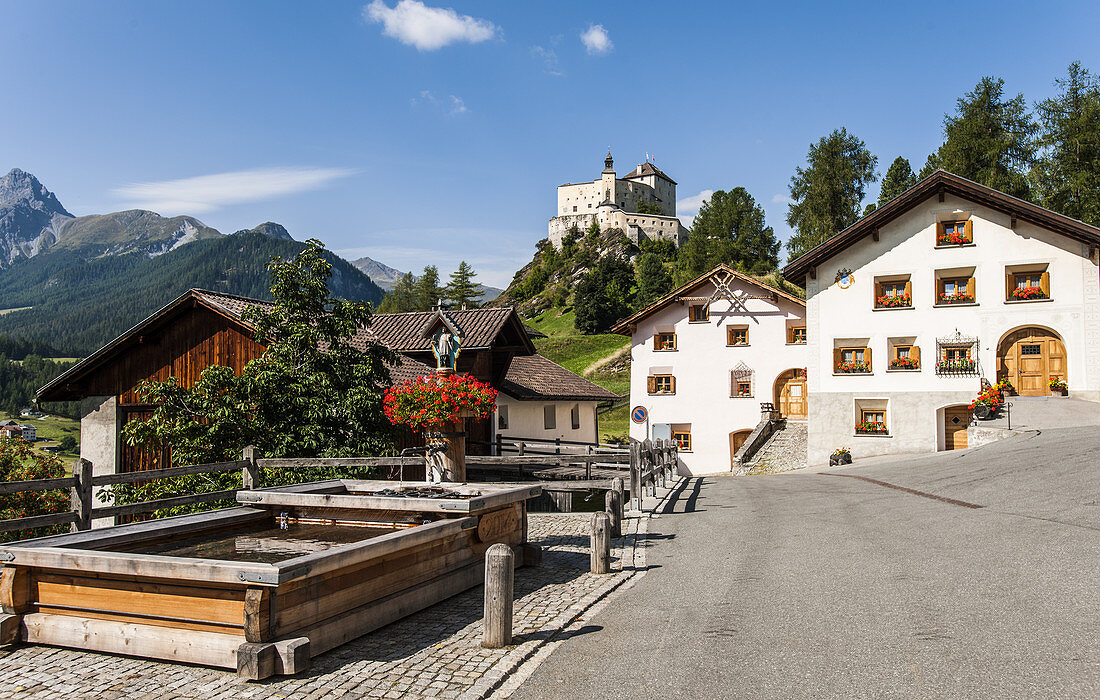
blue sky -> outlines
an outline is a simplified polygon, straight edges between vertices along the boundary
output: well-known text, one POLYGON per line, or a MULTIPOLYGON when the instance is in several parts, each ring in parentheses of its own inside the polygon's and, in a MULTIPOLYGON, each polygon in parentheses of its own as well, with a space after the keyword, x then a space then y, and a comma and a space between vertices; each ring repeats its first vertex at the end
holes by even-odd
POLYGON ((444 274, 465 258, 479 270, 481 281, 503 287, 528 259, 554 211, 556 184, 596 178, 609 145, 621 175, 649 154, 679 183, 680 213, 690 216, 701 192, 743 185, 763 205, 781 240, 790 234, 784 220, 789 179, 812 141, 842 125, 865 141, 878 158, 880 174, 898 154, 908 157, 916 170, 940 142, 943 114, 985 74, 1004 77, 1007 91, 1035 101, 1054 93, 1052 82, 1074 59, 1100 72, 1100 6, 1094 3, 954 2, 783 3, 451 2, 399 0, 300 2, 0 2, 0 63, 5 77, 0 115, 0 170, 18 166, 39 176, 77 216, 141 206, 169 214, 189 213, 226 233, 270 220, 283 223, 298 240, 313 236, 350 258, 366 255, 404 270, 437 263, 444 274))

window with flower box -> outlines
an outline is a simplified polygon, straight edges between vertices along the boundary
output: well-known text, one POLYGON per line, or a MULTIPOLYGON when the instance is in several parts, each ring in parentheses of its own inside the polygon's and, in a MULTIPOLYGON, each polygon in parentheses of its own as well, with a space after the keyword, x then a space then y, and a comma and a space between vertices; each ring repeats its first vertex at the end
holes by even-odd
POLYGON ((805 326, 792 326, 787 328, 787 344, 806 344, 807 340, 807 330, 805 326))
POLYGON ((675 332, 666 332, 664 333, 656 333, 653 337, 653 347, 654 351, 673 351, 677 349, 677 338, 675 332))
POLYGON ((957 331, 954 335, 943 337, 937 339, 937 356, 936 371, 937 375, 955 376, 962 375, 979 375, 978 350, 978 338, 966 336, 957 331))
POLYGON ((889 436, 888 425, 888 399, 876 398, 856 398, 854 402, 854 433, 858 436, 889 436))
POLYGON ((731 397, 738 398, 750 398, 753 396, 754 380, 754 371, 743 362, 741 362, 731 371, 730 380, 731 397))
POLYGON ((671 434, 671 438, 676 444, 679 451, 684 452, 689 452, 692 450, 691 441, 691 434, 690 430, 673 430, 671 434))
POLYGON ((915 371, 920 369, 920 348, 907 338, 902 339, 890 339, 889 344, 890 356, 888 369, 894 371, 915 371))
POLYGON ((834 373, 841 374, 868 374, 872 372, 871 351, 870 347, 843 347, 834 349, 834 373))
POLYGON ((1050 275, 1046 266, 1006 268, 1006 302, 1042 301, 1050 298, 1050 275))
POLYGON ((912 308, 912 290, 910 278, 906 276, 875 278, 874 285, 874 309, 912 308))
POLYGON ((670 374, 656 374, 647 377, 647 390, 649 395, 671 394, 675 394, 675 377, 670 374))
POLYGON ((937 223, 936 247, 940 248, 967 245, 973 243, 973 235, 971 219, 957 220, 941 221, 937 223))
POLYGON ((727 346, 746 346, 749 344, 748 325, 731 325, 727 327, 727 346))
POLYGON ((936 295, 935 306, 967 305, 977 303, 976 294, 976 285, 974 275, 974 268, 957 269, 936 271, 935 285, 936 295))

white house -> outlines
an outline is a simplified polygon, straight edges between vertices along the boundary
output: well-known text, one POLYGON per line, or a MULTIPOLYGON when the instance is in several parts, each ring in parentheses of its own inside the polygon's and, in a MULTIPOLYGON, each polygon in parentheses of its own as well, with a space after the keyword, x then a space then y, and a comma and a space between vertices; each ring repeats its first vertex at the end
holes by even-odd
POLYGON ((968 405, 986 381, 1007 378, 1022 396, 1048 396, 1050 376, 1063 378, 1075 397, 1100 401, 1100 229, 940 170, 785 267, 785 277, 806 286, 808 305, 809 395, 808 464, 824 463, 833 449, 847 445, 855 456, 965 448, 968 405))
POLYGON ((734 455, 761 419, 761 403, 773 403, 788 419, 806 419, 806 344, 805 301, 722 265, 679 288, 616 325, 611 331, 631 336, 631 407, 642 406, 648 411, 648 423, 630 422, 630 436, 641 441, 647 437, 675 439, 680 448, 680 473, 690 475, 730 472, 734 455))

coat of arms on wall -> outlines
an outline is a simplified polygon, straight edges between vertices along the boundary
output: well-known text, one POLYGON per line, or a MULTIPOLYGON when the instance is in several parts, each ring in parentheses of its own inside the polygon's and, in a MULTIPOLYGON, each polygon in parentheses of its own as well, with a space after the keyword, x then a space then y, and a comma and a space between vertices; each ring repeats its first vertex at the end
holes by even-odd
POLYGON ((843 268, 837 271, 835 280, 840 288, 845 289, 851 286, 854 282, 854 275, 851 269, 843 268))

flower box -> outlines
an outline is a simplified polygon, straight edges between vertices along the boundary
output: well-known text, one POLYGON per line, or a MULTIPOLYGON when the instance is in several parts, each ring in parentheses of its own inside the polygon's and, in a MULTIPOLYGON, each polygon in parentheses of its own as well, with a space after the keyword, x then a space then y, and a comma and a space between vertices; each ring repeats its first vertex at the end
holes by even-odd
POLYGON ((938 295, 938 304, 944 305, 957 304, 971 304, 975 302, 975 297, 971 294, 962 293, 958 294, 942 294, 938 295))
POLYGON ((868 374, 872 371, 868 364, 861 362, 842 362, 836 365, 835 370, 837 373, 852 374, 868 374))
POLYGON ((1053 394, 1061 395, 1064 396, 1068 394, 1068 384, 1057 375, 1052 375, 1048 384, 1048 386, 1051 390, 1053 394))
POLYGON ((467 375, 454 375, 445 376, 424 376, 398 384, 387 389, 383 401, 383 408, 388 419, 395 425, 406 425, 413 428, 440 428, 467 418, 486 418, 491 414, 495 406, 497 391, 487 384, 467 375))
POLYGON ((977 363, 973 360, 945 360, 937 362, 936 369, 937 374, 969 374, 977 371, 977 363))
POLYGON ((876 298, 875 304, 876 308, 908 308, 912 306, 911 296, 907 294, 899 294, 892 296, 883 296, 876 298))
POLYGON ((939 246, 964 245, 972 243, 971 238, 963 234, 953 232, 951 233, 945 233, 938 236, 936 245, 939 246))
POLYGON ((891 369, 916 370, 920 368, 920 362, 914 359, 905 357, 906 358, 897 358, 890 361, 889 367, 891 369))
POLYGON ((885 424, 886 423, 865 421, 861 421, 855 425, 855 431, 857 434, 870 435, 883 435, 889 433, 885 424))
POLYGON ((1019 287, 1011 290, 1010 296, 1012 301, 1019 301, 1041 299, 1045 299, 1049 296, 1043 291, 1041 287, 1019 287))

